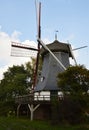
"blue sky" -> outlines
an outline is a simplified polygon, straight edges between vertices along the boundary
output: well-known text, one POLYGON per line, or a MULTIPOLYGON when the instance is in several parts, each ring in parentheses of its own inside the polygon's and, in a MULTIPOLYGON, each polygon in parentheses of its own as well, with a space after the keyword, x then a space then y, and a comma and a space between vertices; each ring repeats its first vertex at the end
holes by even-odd
MULTIPOLYGON (((87 47, 89 43, 89 0, 38 0, 42 3, 41 20, 41 29, 42 33, 41 33, 43 41, 50 41, 50 42, 54 41, 55 31, 56 30, 58 30, 58 40, 61 41, 65 42, 69 41, 69 42, 74 48, 87 45, 87 47)), ((1 72, 4 67, 9 65, 9 62, 13 62, 13 64, 16 62, 10 61, 13 59, 8 60, 6 59, 9 59, 9 54, 7 58, 7 50, 8 50, 10 54, 10 46, 8 49, 9 41, 12 40, 17 40, 21 42, 25 42, 27 40, 36 42, 37 29, 36 22, 36 17, 35 0, 0 0, 0 49, 1 47, 0 54, 0 64, 1 72)), ((89 56, 89 47, 88 47, 87 48, 79 50, 75 53, 75 54, 78 64, 84 64, 88 69, 89 67, 89 60, 88 62, 89 56)), ((15 61, 17 61, 16 58, 15 61)))

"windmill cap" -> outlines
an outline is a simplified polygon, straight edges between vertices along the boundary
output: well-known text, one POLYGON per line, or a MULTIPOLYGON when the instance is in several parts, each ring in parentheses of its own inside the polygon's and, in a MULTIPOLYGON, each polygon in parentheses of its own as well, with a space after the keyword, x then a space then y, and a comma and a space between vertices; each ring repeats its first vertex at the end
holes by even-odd
MULTIPOLYGON (((69 57, 72 57, 71 52, 69 46, 72 46, 69 44, 60 42, 57 40, 55 40, 55 41, 49 44, 47 44, 47 47, 53 52, 62 52, 69 53, 69 57)), ((42 48, 40 52, 41 55, 43 56, 47 54, 49 52, 47 50, 42 47, 42 48)))

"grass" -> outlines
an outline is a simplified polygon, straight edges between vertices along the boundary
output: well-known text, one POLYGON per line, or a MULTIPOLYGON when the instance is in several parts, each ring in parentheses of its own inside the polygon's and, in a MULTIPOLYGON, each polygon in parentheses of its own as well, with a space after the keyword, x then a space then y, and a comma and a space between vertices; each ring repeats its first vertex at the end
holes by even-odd
POLYGON ((55 126, 50 124, 50 123, 42 121, 31 121, 28 119, 13 118, 9 117, 0 117, 0 130, 88 130, 89 128, 89 126, 84 125, 74 126, 64 126, 66 125, 62 126, 64 125, 60 126, 60 125, 55 126))

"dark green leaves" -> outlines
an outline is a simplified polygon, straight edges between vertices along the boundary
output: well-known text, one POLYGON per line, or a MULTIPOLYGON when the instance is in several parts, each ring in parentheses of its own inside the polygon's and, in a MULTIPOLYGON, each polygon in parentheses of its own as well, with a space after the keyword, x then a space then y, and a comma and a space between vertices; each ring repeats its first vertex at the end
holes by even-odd
POLYGON ((79 66, 81 65, 77 66, 74 66, 70 67, 64 72, 59 74, 58 77, 58 85, 61 89, 63 91, 70 91, 70 93, 87 93, 87 92, 89 88, 89 70, 88 70, 83 66, 79 66))

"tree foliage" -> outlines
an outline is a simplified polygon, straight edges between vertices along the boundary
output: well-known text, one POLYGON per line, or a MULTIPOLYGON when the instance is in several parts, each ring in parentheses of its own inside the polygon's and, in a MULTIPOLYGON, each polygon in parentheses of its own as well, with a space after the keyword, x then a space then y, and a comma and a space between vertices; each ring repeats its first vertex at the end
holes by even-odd
POLYGON ((61 72, 58 76, 58 85, 62 91, 66 92, 70 92, 70 94, 78 94, 76 93, 80 94, 78 93, 84 94, 82 93, 87 93, 87 92, 89 88, 89 70, 87 70, 84 66, 78 65, 80 66, 72 66, 67 69, 67 70, 62 73, 61 72))
POLYGON ((12 100, 12 98, 18 95, 21 95, 29 93, 30 90, 28 89, 31 89, 33 81, 33 73, 34 69, 33 66, 33 62, 29 62, 24 65, 18 66, 20 65, 15 66, 15 64, 13 67, 9 67, 7 71, 3 74, 4 76, 0 83, 0 99, 1 101, 5 100, 3 101, 8 100, 12 100))
POLYGON ((16 65, 18 66, 13 65, 13 67, 9 67, 7 71, 3 74, 3 78, 0 82, 0 115, 6 115, 9 111, 13 111, 15 107, 14 97, 15 99, 15 97, 20 95, 29 94, 33 83, 33 77, 34 69, 35 59, 32 59, 32 61, 25 64, 26 65, 20 65, 22 66, 16 65))
POLYGON ((89 97, 88 93, 89 87, 89 70, 84 67, 85 66, 80 65, 78 66, 72 66, 67 69, 67 70, 62 73, 58 74, 58 85, 62 92, 63 92, 64 96, 64 100, 61 101, 60 105, 59 110, 61 114, 60 116, 61 120, 65 120, 66 122, 74 124, 74 123, 78 123, 85 122, 87 117, 86 117, 85 113, 87 113, 89 106, 89 97))
POLYGON ((14 67, 10 67, 7 72, 4 73, 4 77, 3 80, 1 80, 0 88, 1 92, 0 90, 2 97, 0 99, 4 100, 2 99, 4 99, 8 100, 6 99, 10 99, 14 96, 22 94, 26 92, 26 86, 27 88, 26 82, 27 74, 25 70, 24 71, 24 66, 12 66, 14 67))

